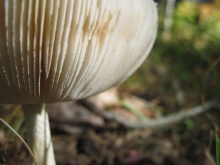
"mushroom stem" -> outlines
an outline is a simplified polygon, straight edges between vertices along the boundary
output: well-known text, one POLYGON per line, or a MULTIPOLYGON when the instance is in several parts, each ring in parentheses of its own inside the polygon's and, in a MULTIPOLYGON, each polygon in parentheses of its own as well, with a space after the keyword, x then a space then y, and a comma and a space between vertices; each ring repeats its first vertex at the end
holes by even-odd
POLYGON ((50 129, 48 115, 47 111, 45 109, 45 104, 31 104, 27 105, 23 105, 23 111, 24 113, 26 126, 27 130, 28 142, 31 149, 38 162, 38 165, 55 165, 55 161, 53 149, 53 145, 51 139, 50 129))

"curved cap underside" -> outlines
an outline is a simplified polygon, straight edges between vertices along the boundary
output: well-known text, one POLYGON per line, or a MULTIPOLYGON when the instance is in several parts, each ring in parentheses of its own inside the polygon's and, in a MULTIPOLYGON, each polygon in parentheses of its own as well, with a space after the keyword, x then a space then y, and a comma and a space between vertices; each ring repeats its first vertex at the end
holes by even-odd
POLYGON ((10 0, 1 0, 0 5, 0 103, 22 104, 46 103, 79 99, 98 93, 122 82, 136 70, 147 56, 152 47, 155 39, 157 27, 157 10, 152 0, 64 0, 18 0, 14 1, 10 0))

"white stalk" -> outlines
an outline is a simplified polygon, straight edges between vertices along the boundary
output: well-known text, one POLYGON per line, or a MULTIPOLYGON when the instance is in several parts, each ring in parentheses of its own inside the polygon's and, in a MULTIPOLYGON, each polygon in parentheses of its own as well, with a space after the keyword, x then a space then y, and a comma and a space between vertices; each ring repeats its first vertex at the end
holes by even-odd
POLYGON ((23 109, 25 118, 25 122, 27 130, 28 142, 30 147, 36 158, 38 162, 38 165, 55 165, 55 160, 54 156, 53 145, 51 139, 50 129, 48 115, 47 111, 45 109, 45 104, 31 104, 29 105, 23 105, 23 109))

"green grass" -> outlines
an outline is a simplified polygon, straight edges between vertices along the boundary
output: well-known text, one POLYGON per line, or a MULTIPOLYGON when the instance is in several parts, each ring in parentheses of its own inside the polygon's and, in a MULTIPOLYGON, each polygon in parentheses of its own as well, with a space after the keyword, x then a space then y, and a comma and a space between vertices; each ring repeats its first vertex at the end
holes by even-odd
POLYGON ((220 140, 218 135, 217 134, 216 132, 216 165, 220 165, 220 140))

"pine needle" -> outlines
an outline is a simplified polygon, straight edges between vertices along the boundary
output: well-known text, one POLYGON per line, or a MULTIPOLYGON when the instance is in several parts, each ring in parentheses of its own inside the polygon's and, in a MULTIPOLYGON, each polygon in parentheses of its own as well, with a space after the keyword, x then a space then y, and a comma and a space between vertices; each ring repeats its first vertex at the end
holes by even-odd
POLYGON ((34 160, 35 164, 38 165, 37 161, 33 153, 26 142, 24 140, 12 127, 1 118, 0 117, 0 121, 7 127, 21 140, 28 150, 34 160))

